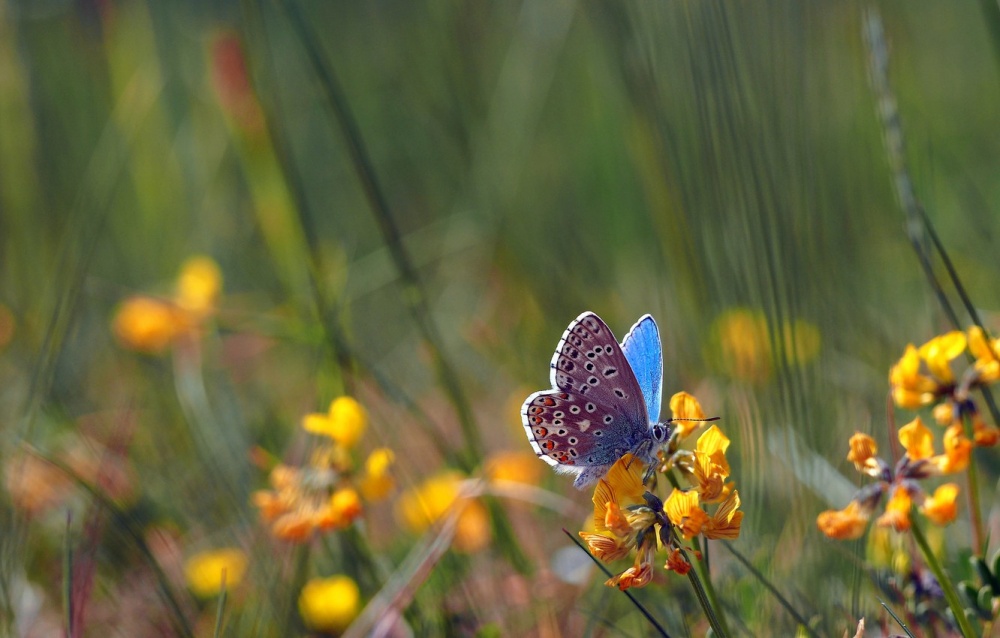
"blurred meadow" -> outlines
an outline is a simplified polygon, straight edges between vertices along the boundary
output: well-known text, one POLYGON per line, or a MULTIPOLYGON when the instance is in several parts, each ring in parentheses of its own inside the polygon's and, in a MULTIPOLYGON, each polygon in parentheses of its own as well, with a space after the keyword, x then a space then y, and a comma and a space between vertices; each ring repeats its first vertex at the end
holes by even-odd
MULTIPOLYGON (((986 386, 999 349, 970 326, 1000 331, 997 244, 1000 226, 1000 9, 992 2, 530 2, 0 0, 0 636, 609 636, 842 635, 865 617, 868 635, 904 634, 880 600, 918 635, 991 635, 1000 579, 991 563, 1000 527, 1000 471, 986 386), (689 578, 664 569, 661 552, 649 581, 622 594, 569 538, 594 525, 594 496, 534 457, 519 411, 529 393, 549 388, 549 363, 564 328, 585 309, 598 313, 620 339, 645 312, 657 319, 664 350, 663 402, 686 390, 729 439, 727 479, 737 486, 743 518, 735 540, 701 540, 700 572, 722 625, 710 621, 689 578), (940 423, 964 422, 979 445, 952 479, 962 492, 950 524, 875 524, 882 506, 845 537, 816 524, 819 513, 843 509, 864 485, 902 486, 848 438, 868 433, 891 467, 904 453, 917 460, 913 431, 896 434, 919 413, 940 451, 940 423), (939 562, 968 613, 965 624, 938 573, 939 562), (916 354, 905 380, 905 349, 951 334, 916 354), (948 379, 963 369, 966 342, 977 372, 948 379)), ((955 444, 957 429, 940 462, 955 470, 955 444)), ((629 566, 624 558, 607 566, 612 576, 629 566)))

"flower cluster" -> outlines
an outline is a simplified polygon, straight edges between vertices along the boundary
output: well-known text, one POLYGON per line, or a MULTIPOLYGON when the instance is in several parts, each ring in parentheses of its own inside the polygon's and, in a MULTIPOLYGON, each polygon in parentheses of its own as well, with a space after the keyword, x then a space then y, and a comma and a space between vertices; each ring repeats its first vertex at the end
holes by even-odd
POLYGON ((942 484, 930 495, 926 494, 918 481, 929 477, 961 471, 967 467, 972 444, 967 439, 945 436, 943 453, 935 456, 932 434, 919 417, 899 430, 899 440, 906 452, 893 467, 877 455, 877 445, 873 438, 858 432, 850 438, 850 451, 847 457, 859 471, 878 480, 859 491, 844 510, 831 510, 823 512, 817 518, 817 526, 828 537, 838 539, 857 539, 863 534, 872 515, 885 495, 889 496, 884 513, 876 520, 876 525, 902 531, 908 530, 911 526, 910 511, 914 502, 921 502, 920 512, 934 523, 941 525, 949 524, 956 516, 959 487, 953 483, 942 484))
POLYGON ((369 501, 383 499, 395 486, 389 471, 394 459, 392 451, 386 448, 375 449, 366 460, 363 475, 355 477, 350 450, 360 439, 367 425, 367 417, 363 407, 351 397, 341 397, 333 401, 328 414, 309 414, 302 420, 304 429, 325 439, 311 454, 309 461, 304 467, 279 464, 272 469, 270 475, 271 489, 255 492, 253 502, 259 509, 264 520, 269 523, 275 538, 293 542, 306 542, 317 532, 326 532, 347 527, 362 514, 362 495, 369 501))
POLYGON ((208 257, 196 256, 185 261, 175 283, 174 294, 169 298, 140 295, 128 298, 117 308, 112 327, 115 336, 124 347, 148 354, 157 354, 162 352, 182 337, 193 334, 215 312, 215 305, 222 288, 222 276, 218 265, 208 257))
MULTIPOLYGON (((893 399, 898 407, 912 410, 932 406, 935 420, 941 425, 961 431, 963 419, 968 419, 972 422, 973 440, 977 446, 993 446, 1000 440, 1000 428, 985 423, 971 394, 973 390, 995 383, 1000 377, 1000 340, 988 338, 979 327, 972 327, 967 332, 953 331, 935 337, 918 348, 912 344, 908 345, 902 358, 891 368, 889 376, 893 399), (959 377, 953 369, 954 361, 966 352, 974 362, 959 377)), ((952 436, 958 436, 957 430, 952 436)))
POLYGON ((743 517, 738 492, 727 481, 731 470, 724 454, 730 442, 717 426, 712 426, 699 436, 694 450, 676 449, 681 441, 692 433, 699 423, 683 419, 705 419, 701 407, 693 396, 683 392, 675 395, 670 402, 677 428, 666 449, 660 452, 660 472, 676 469, 692 484, 689 489, 674 489, 665 502, 646 490, 643 480, 646 469, 641 461, 629 454, 619 459, 598 483, 593 496, 594 510, 594 532, 579 532, 592 553, 603 561, 608 562, 626 557, 635 549, 634 565, 607 581, 607 585, 624 589, 644 586, 653 580, 655 555, 660 547, 667 549, 666 570, 686 574, 691 568, 683 541, 689 541, 700 535, 710 539, 734 539, 738 537, 743 517), (708 504, 718 504, 711 513, 704 508, 708 504))

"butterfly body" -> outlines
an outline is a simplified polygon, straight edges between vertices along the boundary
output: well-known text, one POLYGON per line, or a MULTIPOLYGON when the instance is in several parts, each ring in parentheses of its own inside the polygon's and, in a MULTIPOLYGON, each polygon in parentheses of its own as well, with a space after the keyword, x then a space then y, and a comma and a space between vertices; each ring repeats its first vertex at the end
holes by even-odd
POLYGON ((560 340, 552 360, 550 378, 552 389, 535 392, 527 398, 522 407, 522 419, 529 441, 539 456, 558 471, 577 475, 573 484, 582 489, 595 482, 624 454, 631 453, 648 464, 652 464, 658 444, 666 440, 670 430, 659 421, 662 386, 662 353, 657 326, 651 316, 645 315, 634 325, 620 345, 605 322, 592 312, 585 312, 571 322, 560 340))

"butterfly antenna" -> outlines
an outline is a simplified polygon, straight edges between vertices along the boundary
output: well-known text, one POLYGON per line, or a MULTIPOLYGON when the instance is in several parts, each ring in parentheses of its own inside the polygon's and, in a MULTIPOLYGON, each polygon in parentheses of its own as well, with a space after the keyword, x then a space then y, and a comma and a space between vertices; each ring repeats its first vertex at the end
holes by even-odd
POLYGON ((670 423, 676 421, 699 422, 708 422, 717 421, 722 418, 718 416, 708 418, 672 418, 665 422, 670 423))

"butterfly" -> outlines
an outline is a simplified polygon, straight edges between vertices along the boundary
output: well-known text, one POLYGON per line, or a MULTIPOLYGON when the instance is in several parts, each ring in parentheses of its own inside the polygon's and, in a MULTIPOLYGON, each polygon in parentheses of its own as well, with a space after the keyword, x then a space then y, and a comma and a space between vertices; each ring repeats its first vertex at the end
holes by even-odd
POLYGON ((550 365, 550 378, 552 389, 535 392, 526 399, 522 407, 522 421, 530 443, 538 456, 558 472, 577 475, 573 484, 581 490, 599 480, 615 462, 626 453, 631 453, 649 466, 654 462, 656 449, 670 437, 669 421, 660 423, 662 384, 662 350, 656 321, 649 315, 644 315, 631 327, 620 346, 606 322, 590 311, 581 314, 570 324, 561 337, 550 365))

